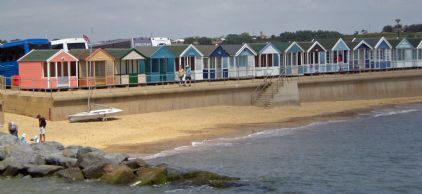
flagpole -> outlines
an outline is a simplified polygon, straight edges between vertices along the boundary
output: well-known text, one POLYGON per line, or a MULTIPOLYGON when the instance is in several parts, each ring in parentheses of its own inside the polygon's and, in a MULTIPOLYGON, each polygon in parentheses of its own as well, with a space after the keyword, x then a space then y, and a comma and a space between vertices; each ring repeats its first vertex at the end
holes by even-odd
MULTIPOLYGON (((89 92, 88 101, 88 111, 91 111, 90 100, 92 93, 91 86, 92 74, 91 76, 92 70, 92 56, 91 58, 92 50, 92 44, 89 38, 88 37, 89 49, 90 47, 90 52, 89 56, 91 57, 89 61, 88 76, 88 80, 89 78, 88 83, 89 92)), ((90 32, 92 38, 93 36, 93 27, 90 27, 90 32)))

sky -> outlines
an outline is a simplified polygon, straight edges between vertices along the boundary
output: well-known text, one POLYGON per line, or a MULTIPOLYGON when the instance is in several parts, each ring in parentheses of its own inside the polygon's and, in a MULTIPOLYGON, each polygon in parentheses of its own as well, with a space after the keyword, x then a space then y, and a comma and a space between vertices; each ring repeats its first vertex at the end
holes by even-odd
POLYGON ((0 0, 0 39, 5 40, 31 38, 46 38, 51 39, 60 38, 81 37, 85 33, 93 41, 146 36, 163 36, 175 39, 193 36, 202 36, 215 37, 235 33, 247 32, 253 35, 258 35, 261 31, 267 35, 278 35, 282 32, 302 30, 332 30, 347 34, 352 34, 363 29, 373 32, 381 31, 384 25, 393 25, 396 18, 400 18, 403 24, 413 24, 422 23, 420 12, 422 5, 422 0, 113 0, 0 0))

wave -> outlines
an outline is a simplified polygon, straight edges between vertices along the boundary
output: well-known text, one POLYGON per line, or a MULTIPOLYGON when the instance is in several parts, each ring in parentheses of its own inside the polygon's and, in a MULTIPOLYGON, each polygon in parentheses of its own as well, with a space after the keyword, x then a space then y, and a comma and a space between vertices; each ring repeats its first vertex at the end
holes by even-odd
POLYGON ((404 110, 400 110, 384 111, 380 112, 378 111, 374 111, 373 113, 373 117, 377 118, 378 117, 390 116, 395 115, 408 113, 422 111, 418 109, 406 109, 404 110))
POLYGON ((293 134, 296 130, 305 129, 315 126, 327 124, 332 123, 336 123, 346 121, 344 120, 331 120, 327 121, 323 121, 311 123, 307 125, 297 127, 287 128, 281 128, 269 130, 265 130, 250 134, 245 136, 225 138, 220 138, 209 140, 205 140, 196 142, 192 142, 191 145, 177 147, 173 149, 165 150, 161 152, 155 154, 142 157, 142 159, 148 160, 171 156, 175 155, 194 151, 198 151, 215 147, 228 147, 240 142, 240 141, 250 139, 259 139, 271 137, 276 137, 288 135, 293 134))

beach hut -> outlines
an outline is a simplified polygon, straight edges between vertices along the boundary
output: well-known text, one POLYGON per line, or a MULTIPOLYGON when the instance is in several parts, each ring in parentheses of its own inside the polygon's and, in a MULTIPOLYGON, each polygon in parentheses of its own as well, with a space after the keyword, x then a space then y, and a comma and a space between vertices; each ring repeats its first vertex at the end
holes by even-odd
POLYGON ((393 44, 396 45, 398 44, 398 40, 388 40, 383 37, 381 37, 375 45, 374 47, 371 64, 370 69, 388 69, 393 67, 392 64, 392 53, 394 49, 393 44))
POLYGON ((350 51, 351 50, 345 42, 341 38, 337 40, 318 40, 319 43, 327 49, 326 62, 326 72, 348 71, 349 71, 349 67, 350 51))
POLYGON ((422 67, 422 40, 420 41, 419 42, 419 43, 417 47, 417 65, 418 67, 422 67))
POLYGON ((202 46, 204 47, 199 47, 197 48, 201 48, 200 52, 205 53, 201 50, 204 49, 212 50, 212 51, 209 55, 207 61, 205 58, 204 61, 204 68, 203 72, 204 79, 208 78, 209 80, 222 79, 227 79, 228 77, 229 67, 229 60, 230 56, 221 46, 213 47, 206 47, 202 46))
POLYGON ((397 40, 392 42, 394 42, 393 44, 393 54, 396 69, 397 68, 408 68, 416 66, 416 49, 417 45, 416 44, 413 40, 411 42, 410 39, 402 38, 397 44, 397 40))
POLYGON ((305 50, 305 53, 303 67, 303 71, 302 73, 300 69, 298 74, 308 74, 319 73, 323 73, 327 72, 326 63, 325 64, 327 50, 317 41, 312 41, 314 42, 303 42, 298 44, 305 50))
POLYGON ((268 42, 269 43, 254 43, 248 44, 255 52, 258 56, 255 56, 255 76, 261 77, 263 76, 270 75, 272 76, 279 75, 280 69, 280 64, 281 62, 280 57, 281 53, 273 44, 268 42))
POLYGON ((18 60, 19 66, 20 84, 21 88, 26 89, 47 89, 70 88, 74 88, 78 87, 78 59, 64 50, 32 50, 18 60))
POLYGON ((179 80, 177 73, 178 72, 180 67, 185 68, 187 64, 188 65, 189 65, 192 71, 192 77, 190 77, 194 80, 203 80, 203 55, 194 45, 190 44, 191 45, 179 45, 165 46, 176 56, 175 61, 175 69, 176 75, 174 79, 179 80))
POLYGON ((197 45, 195 46, 203 55, 203 63, 202 78, 205 80, 209 80, 216 79, 215 64, 216 64, 215 59, 216 58, 211 57, 214 51, 217 47, 213 45, 197 45), (213 67, 211 67, 211 62, 212 60, 213 67))
POLYGON ((110 54, 103 49, 99 48, 92 52, 92 54, 89 50, 83 49, 75 49, 68 51, 73 55, 80 60, 79 67, 79 87, 96 86, 109 86, 114 84, 114 75, 115 63, 114 65, 115 58, 110 54))
POLYGON ((229 78, 243 78, 252 77, 254 76, 255 60, 255 56, 257 55, 253 49, 248 46, 248 44, 244 44, 240 45, 221 45, 222 48, 228 53, 230 57, 229 64, 229 78))
POLYGON ((176 56, 165 46, 160 46, 156 47, 150 46, 144 47, 136 47, 136 50, 140 52, 144 56, 148 58, 145 62, 145 71, 147 79, 147 83, 154 83, 175 82, 175 60, 176 56))
POLYGON ((362 70, 369 69, 374 62, 373 61, 373 51, 377 41, 376 39, 367 39, 359 40, 355 40, 347 43, 352 50, 352 51, 349 68, 350 71, 358 71, 362 70))
POLYGON ((289 44, 289 46, 285 49, 284 53, 285 57, 284 58, 284 70, 283 74, 290 76, 291 75, 303 75, 303 63, 304 59, 305 51, 297 42, 293 42, 289 44))
POLYGON ((117 49, 119 48, 114 49, 110 48, 111 49, 104 49, 111 55, 112 55, 115 60, 114 62, 115 66, 114 75, 116 85, 135 85, 143 83, 146 83, 145 64, 145 57, 135 49, 117 49))
POLYGON ((286 61, 287 63, 286 56, 287 56, 286 53, 287 48, 289 47, 291 43, 285 42, 272 42, 271 44, 278 50, 280 51, 280 65, 278 75, 287 75, 287 68, 286 61))

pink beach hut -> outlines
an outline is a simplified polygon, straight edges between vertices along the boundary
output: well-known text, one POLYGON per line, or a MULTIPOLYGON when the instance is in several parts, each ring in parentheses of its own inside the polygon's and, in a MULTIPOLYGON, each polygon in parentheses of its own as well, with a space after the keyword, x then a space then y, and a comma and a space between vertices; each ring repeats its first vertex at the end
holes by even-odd
POLYGON ((69 53, 63 50, 33 50, 18 60, 19 65, 20 87, 23 89, 49 89, 70 88, 74 88, 78 87, 78 59, 69 53))

